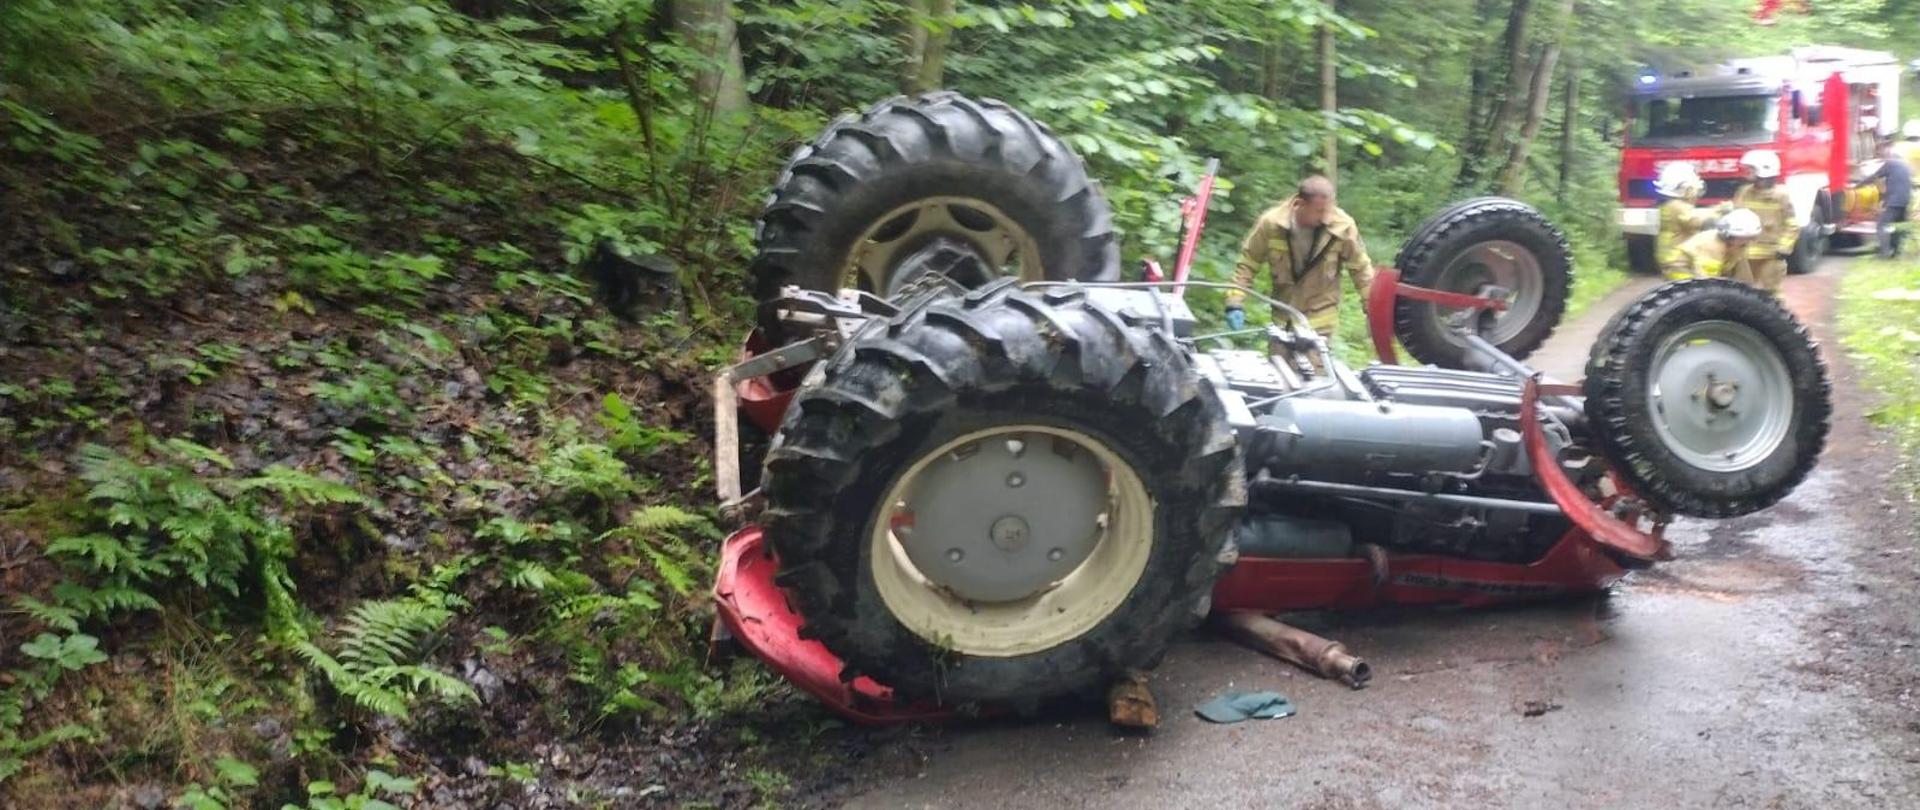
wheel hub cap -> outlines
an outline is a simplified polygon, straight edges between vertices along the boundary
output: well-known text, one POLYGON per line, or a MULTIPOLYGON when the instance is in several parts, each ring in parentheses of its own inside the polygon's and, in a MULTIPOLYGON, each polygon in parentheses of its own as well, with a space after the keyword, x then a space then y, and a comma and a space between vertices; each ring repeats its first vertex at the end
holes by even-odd
POLYGON ((1004 602, 1026 598, 1047 590, 1085 561, 1100 537, 1109 491, 1101 463, 1072 439, 1037 433, 1007 432, 956 447, 933 460, 911 481, 902 504, 912 519, 912 529, 901 540, 908 557, 930 583, 965 599, 986 602, 1004 602))
POLYGON ((1102 439, 1051 425, 1023 424, 989 428, 962 435, 925 453, 900 474, 876 508, 868 539, 871 582, 895 621, 941 649, 972 656, 1009 657, 1049 650, 1089 632, 1122 607, 1144 575, 1156 541, 1155 504, 1140 475, 1102 439))
MULTIPOLYGON (((1534 317, 1541 305, 1544 295, 1543 271, 1539 260, 1532 251, 1517 243, 1503 240, 1492 240, 1473 245, 1454 258, 1437 277, 1435 288, 1478 295, 1486 286, 1496 286, 1510 292, 1508 310, 1493 313, 1493 327, 1483 336, 1497 345, 1518 335, 1534 317)), ((1439 313, 1444 317, 1459 310, 1438 306, 1439 313)), ((1448 340, 1458 341, 1449 331, 1448 340)))
POLYGON ((1687 326, 1658 346, 1649 382, 1656 432, 1676 456, 1693 466, 1720 473, 1750 468, 1768 457, 1784 442, 1792 417, 1794 394, 1784 362, 1771 344, 1752 328, 1727 321, 1704 321, 1687 326))
POLYGON ((895 294, 912 278, 899 272, 901 264, 938 238, 965 244, 993 275, 1012 270, 1024 280, 1044 279, 1037 243, 1018 222, 985 201, 962 197, 942 196, 913 201, 885 214, 856 242, 845 267, 849 281, 863 289, 883 295, 895 294))

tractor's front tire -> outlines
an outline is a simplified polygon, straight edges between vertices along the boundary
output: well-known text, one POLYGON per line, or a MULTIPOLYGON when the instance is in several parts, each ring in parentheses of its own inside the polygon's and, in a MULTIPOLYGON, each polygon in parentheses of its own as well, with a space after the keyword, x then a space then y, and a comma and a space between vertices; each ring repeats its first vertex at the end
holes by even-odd
POLYGON ((1782 499, 1808 475, 1824 446, 1831 412, 1829 380, 1810 333, 1770 293, 1726 278, 1680 280, 1652 290, 1615 315, 1592 350, 1585 374, 1586 411, 1599 449, 1632 490, 1663 511, 1709 518, 1728 518, 1757 511, 1782 499))
POLYGON ((1035 295, 1004 281, 963 297, 950 296, 871 324, 811 377, 797 396, 766 463, 764 529, 783 569, 779 581, 805 620, 805 633, 846 661, 846 676, 867 675, 909 697, 958 704, 1034 705, 1042 700, 1096 689, 1125 669, 1153 666, 1178 632, 1202 615, 1245 498, 1240 457, 1218 393, 1192 369, 1185 351, 1163 332, 1133 326, 1069 288, 1035 295))

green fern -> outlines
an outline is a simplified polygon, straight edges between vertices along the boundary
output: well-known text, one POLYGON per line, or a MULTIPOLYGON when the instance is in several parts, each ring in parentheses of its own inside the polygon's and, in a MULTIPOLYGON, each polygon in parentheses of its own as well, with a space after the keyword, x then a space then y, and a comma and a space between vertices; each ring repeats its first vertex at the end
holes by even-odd
POLYGON ((349 486, 282 465, 274 465, 265 469, 260 475, 242 480, 239 487, 243 491, 266 490, 279 495, 288 502, 303 506, 342 505, 364 505, 368 503, 366 497, 349 486))
POLYGON ((17 610, 26 615, 32 620, 53 628, 69 632, 79 632, 79 620, 83 615, 81 611, 74 607, 62 604, 49 604, 29 596, 19 596, 14 601, 17 610))
POLYGON ((354 608, 335 636, 336 651, 330 652, 311 642, 297 642, 294 648, 304 661, 321 672, 336 691, 364 710, 405 719, 416 702, 424 697, 448 704, 475 702, 478 698, 467 684, 445 673, 416 661, 424 639, 440 630, 453 614, 452 607, 460 603, 458 597, 425 589, 407 598, 364 602, 354 608))
MULTIPOLYGON (((220 452, 181 439, 147 442, 145 455, 133 458, 101 445, 88 445, 79 452, 80 478, 88 484, 88 513, 80 531, 50 540, 46 556, 63 564, 68 576, 42 594, 11 599, 11 607, 59 635, 41 633, 29 655, 58 664, 39 667, 27 682, 39 694, 51 689, 62 670, 77 670, 107 658, 82 626, 161 607, 160 594, 181 590, 183 584, 235 598, 249 590, 260 595, 268 637, 298 649, 348 692, 359 686, 356 703, 390 708, 422 691, 458 699, 461 685, 439 673, 409 665, 396 656, 417 638, 446 620, 451 598, 417 596, 407 603, 425 614, 395 616, 371 609, 347 630, 349 639, 365 636, 366 641, 345 646, 338 661, 308 642, 289 565, 295 554, 292 522, 302 510, 366 504, 365 498, 348 486, 287 467, 272 467, 253 477, 230 476, 235 464, 220 452), (91 645, 82 650, 66 641, 42 643, 41 639, 86 639, 91 645)), ((17 700, 0 694, 0 769, 12 768, 24 743, 16 737, 23 721, 17 700)))
POLYGON ((165 566, 149 558, 144 537, 121 538, 102 533, 56 538, 47 545, 46 552, 49 557, 85 563, 92 570, 108 574, 121 574, 132 580, 142 580, 165 572, 165 566))
POLYGON ((633 515, 627 527, 643 535, 678 532, 690 528, 703 535, 718 539, 718 531, 707 518, 672 505, 656 505, 646 507, 633 515))
POLYGON ((540 464, 537 470, 541 482, 567 496, 577 498, 593 498, 605 501, 638 491, 638 486, 627 466, 605 445, 589 443, 575 443, 558 448, 540 464))
POLYGON ((690 534, 717 540, 721 536, 718 530, 706 517, 669 505, 657 505, 644 508, 631 517, 627 526, 610 533, 624 536, 634 540, 646 556, 661 580, 680 596, 690 595, 707 576, 707 554, 690 546, 683 538, 690 534))
POLYGON ((540 592, 554 588, 559 584, 559 580, 547 566, 537 561, 521 560, 509 560, 504 563, 505 573, 505 580, 509 586, 522 590, 540 592))

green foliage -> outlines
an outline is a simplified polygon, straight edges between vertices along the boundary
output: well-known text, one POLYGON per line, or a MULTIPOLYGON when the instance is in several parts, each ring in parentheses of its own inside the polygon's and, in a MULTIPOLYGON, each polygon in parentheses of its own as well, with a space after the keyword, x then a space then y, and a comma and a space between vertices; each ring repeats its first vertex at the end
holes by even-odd
POLYGON ((191 784, 175 801, 174 806, 188 810, 227 810, 232 807, 244 806, 243 798, 249 790, 259 786, 260 774, 256 767, 242 760, 229 756, 221 756, 214 760, 215 778, 211 785, 191 784))
MULTIPOLYGON (((43 632, 18 648, 38 668, 13 671, 16 684, 0 693, 0 771, 17 770, 23 757, 73 735, 62 725, 27 740, 19 737, 28 706, 51 691, 63 672, 77 671, 108 660, 97 637, 80 631, 85 624, 105 624, 124 614, 160 610, 164 600, 180 602, 192 591, 219 597, 217 604, 258 610, 271 637, 291 642, 305 638, 288 563, 293 554, 290 518, 318 509, 364 505, 364 498, 349 487, 280 465, 253 476, 233 476, 234 463, 220 452, 180 439, 149 442, 144 457, 134 457, 94 444, 80 450, 80 478, 89 484, 81 533, 54 537, 45 548, 46 556, 62 564, 68 578, 49 586, 44 597, 21 595, 12 600, 16 611, 62 633, 43 632)), ((222 786, 200 789, 205 801, 220 801, 222 786)))
POLYGON ((56 539, 47 548, 49 555, 100 575, 109 586, 128 587, 183 577, 201 588, 214 588, 237 596, 240 574, 248 559, 248 540, 266 531, 256 516, 231 502, 196 472, 195 465, 231 470, 232 463, 219 453, 183 440, 170 440, 157 448, 163 455, 152 464, 132 459, 104 446, 88 446, 81 451, 81 478, 92 485, 87 496, 103 519, 102 531, 56 539))
POLYGON ((538 465, 536 479, 562 497, 576 502, 605 504, 616 498, 638 492, 640 485, 626 464, 617 457, 611 448, 603 444, 576 442, 555 449, 538 465))
POLYGON ((0 691, 0 785, 23 769, 27 758, 53 746, 66 742, 85 740, 90 736, 89 730, 78 724, 68 723, 58 724, 51 729, 27 738, 20 737, 18 733, 24 707, 18 690, 0 691))
POLYGON ((666 447, 684 445, 691 439, 686 433, 652 426, 641 420, 633 409, 616 393, 609 393, 602 399, 602 409, 594 418, 607 432, 606 446, 616 454, 644 456, 666 447))
POLYGON ((440 631, 463 600, 432 589, 419 589, 406 598, 363 602, 351 610, 342 626, 330 636, 331 652, 312 642, 299 642, 295 648, 301 658, 323 674, 339 695, 366 711, 405 719, 422 697, 451 706, 478 701, 472 689, 457 678, 418 661, 419 652, 430 637, 440 631))
POLYGON ((405 302, 413 302, 425 291, 427 284, 445 274, 440 258, 432 255, 412 255, 387 253, 373 258, 342 246, 327 252, 297 253, 290 258, 289 277, 299 289, 316 295, 341 299, 370 299, 391 296, 405 302))
POLYGON ((653 208, 623 209, 589 203, 561 223, 566 260, 576 265, 589 258, 599 246, 604 245, 619 256, 631 256, 658 252, 662 247, 645 235, 660 232, 667 222, 664 212, 653 208))
POLYGON ((353 415, 365 422, 380 426, 404 425, 409 419, 409 411, 399 391, 402 377, 400 372, 387 364, 371 360, 351 359, 323 354, 322 363, 331 369, 330 379, 317 380, 311 384, 311 392, 319 400, 353 415))
MULTIPOLYGON (((1868 416, 1875 425, 1891 432, 1910 460, 1920 453, 1920 328, 1920 265, 1912 262, 1857 262, 1843 278, 1838 318, 1843 343, 1867 381, 1884 395, 1868 416)), ((1904 470, 1915 492, 1920 492, 1920 471, 1904 470)))
POLYGON ((419 791, 417 780, 394 776, 380 769, 370 769, 364 774, 361 788, 352 794, 341 794, 338 787, 332 781, 314 781, 306 784, 307 802, 303 805, 284 804, 281 810, 398 810, 398 806, 386 799, 402 799, 413 796, 419 791))
POLYGON ((31 658, 47 660, 67 670, 77 670, 107 660, 107 656, 98 650, 98 639, 92 636, 76 633, 63 638, 50 633, 42 633, 33 640, 19 646, 19 651, 31 658))

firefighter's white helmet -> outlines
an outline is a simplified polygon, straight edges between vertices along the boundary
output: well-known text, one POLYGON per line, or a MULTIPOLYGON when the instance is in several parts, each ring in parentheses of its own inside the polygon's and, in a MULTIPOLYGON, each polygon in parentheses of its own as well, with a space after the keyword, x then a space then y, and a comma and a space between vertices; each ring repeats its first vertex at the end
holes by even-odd
POLYGON ((1740 160, 1742 166, 1751 169, 1757 178, 1778 178, 1781 173, 1781 162, 1778 153, 1771 150, 1752 150, 1745 153, 1740 160))
POLYGON ((1744 208, 1739 208, 1731 211, 1720 219, 1716 224, 1717 231, 1722 239, 1754 238, 1760 235, 1763 229, 1762 221, 1754 211, 1744 208))
POLYGON ((1920 118, 1909 119, 1904 125, 1902 132, 1903 136, 1909 140, 1920 140, 1920 118))
POLYGON ((1676 162, 1668 164, 1662 168, 1654 184, 1655 191, 1663 197, 1681 199, 1691 199, 1699 197, 1704 192, 1704 183, 1691 162, 1676 162))

